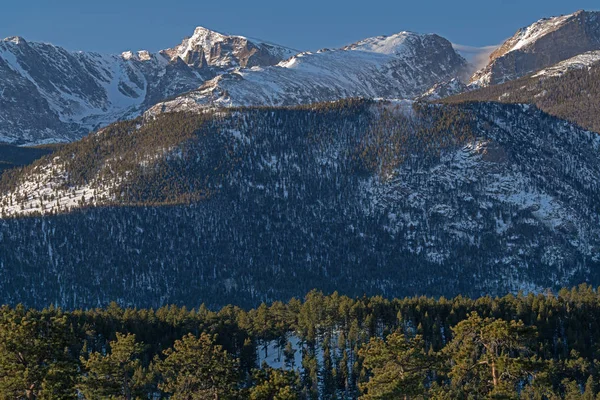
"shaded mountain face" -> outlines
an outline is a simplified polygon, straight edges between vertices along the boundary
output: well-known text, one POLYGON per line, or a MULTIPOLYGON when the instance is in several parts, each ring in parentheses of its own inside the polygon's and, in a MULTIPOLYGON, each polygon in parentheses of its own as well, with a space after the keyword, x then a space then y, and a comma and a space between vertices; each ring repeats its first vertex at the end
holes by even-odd
POLYGON ((314 53, 301 53, 270 67, 233 70, 208 81, 198 89, 169 101, 158 104, 151 110, 152 114, 168 111, 190 111, 215 106, 253 106, 265 105, 274 106, 306 104, 355 97, 378 98, 412 98, 419 95, 436 83, 458 77, 467 66, 466 61, 456 53, 449 41, 436 35, 425 35, 408 32, 402 32, 394 35, 369 38, 340 49, 324 49, 314 53))
POLYGON ((5 170, 30 164, 43 156, 51 153, 57 149, 59 145, 52 145, 36 147, 22 147, 4 144, 0 144, 0 174, 5 170))
MULTIPOLYGON (((600 133, 600 50, 581 54, 529 75, 513 81, 469 91, 467 87, 464 93, 442 99, 446 103, 457 103, 475 101, 491 101, 507 103, 525 103, 534 104, 541 109, 550 114, 577 124, 582 127, 600 133)), ((439 96, 439 92, 432 91, 429 100, 435 100, 445 96, 439 96)))
POLYGON ((600 12, 593 12, 579 11, 573 14, 544 19, 518 31, 500 47, 490 55, 490 61, 488 65, 474 74, 470 83, 477 86, 485 86, 497 84, 516 79, 588 51, 600 50, 600 12))
POLYGON ((235 65, 250 66, 263 66, 275 64, 291 55, 293 51, 279 46, 258 42, 253 42, 245 38, 226 36, 198 27, 193 36, 174 49, 165 50, 155 54, 146 51, 126 52, 120 55, 104 55, 86 52, 69 52, 62 48, 48 44, 28 42, 18 36, 0 40, 0 142, 19 144, 72 141, 80 138, 90 131, 120 119, 134 117, 157 102, 199 87, 203 83, 235 65))
POLYGON ((584 281, 599 285, 600 223, 600 138, 529 106, 496 104, 440 105, 413 105, 409 102, 344 101, 296 108, 231 109, 199 114, 174 113, 114 124, 78 142, 68 145, 22 169, 3 174, 0 187, 3 218, 0 222, 0 297, 3 302, 43 306, 52 303, 71 308, 96 306, 114 300, 127 305, 156 306, 168 303, 217 306, 230 303, 245 305, 300 295, 313 288, 353 295, 380 294, 388 296, 477 294, 566 286, 584 281))

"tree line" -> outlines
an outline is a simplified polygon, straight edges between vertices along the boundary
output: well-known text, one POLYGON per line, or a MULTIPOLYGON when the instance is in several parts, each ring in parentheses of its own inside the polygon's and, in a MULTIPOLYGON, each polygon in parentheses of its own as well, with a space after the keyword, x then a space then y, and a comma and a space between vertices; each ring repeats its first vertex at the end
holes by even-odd
POLYGON ((67 311, 52 307, 41 310, 4 306, 0 310, 0 398, 19 399, 277 399, 598 399, 599 365, 600 291, 585 285, 555 293, 508 295, 500 298, 484 297, 476 299, 457 297, 452 299, 420 297, 391 300, 376 296, 355 298, 312 291, 303 298, 263 305, 249 311, 231 305, 214 312, 203 306, 190 310, 183 307, 170 306, 157 309, 124 309, 113 303, 103 308, 67 311))

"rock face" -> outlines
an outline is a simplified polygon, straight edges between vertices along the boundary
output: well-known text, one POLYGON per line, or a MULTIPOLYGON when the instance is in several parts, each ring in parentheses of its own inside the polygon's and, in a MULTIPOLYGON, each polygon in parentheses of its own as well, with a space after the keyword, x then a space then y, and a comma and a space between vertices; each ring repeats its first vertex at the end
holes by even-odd
POLYGON ((300 52, 298 51, 260 41, 254 41, 242 36, 227 36, 198 26, 192 36, 183 40, 179 46, 164 51, 171 59, 180 58, 188 65, 195 67, 214 66, 221 68, 265 66, 273 65, 300 52))
POLYGON ((353 97, 414 97, 438 82, 453 78, 463 70, 466 63, 453 49, 448 41, 436 35, 421 35, 405 32, 386 37, 370 38, 338 50, 304 53, 262 41, 221 34, 198 26, 192 36, 183 40, 181 44, 154 54, 146 51, 128 52, 118 55, 103 55, 95 53, 73 52, 49 44, 28 42, 17 36, 0 41, 0 142, 16 144, 32 144, 73 141, 92 131, 117 120, 134 117, 165 99, 176 98, 158 107, 170 110, 209 105, 291 105, 353 97), (179 94, 191 92, 188 96, 177 98, 179 94))
POLYGON ((383 98, 412 98, 419 95, 436 83, 458 77, 466 66, 466 61, 456 53, 449 41, 437 35, 401 32, 394 35, 369 38, 339 49, 300 53, 274 66, 245 69, 239 68, 208 81, 199 89, 167 102, 159 104, 150 111, 154 114, 167 111, 195 110, 209 106, 292 105, 329 101, 352 97, 383 98))
POLYGON ((579 11, 573 14, 539 20, 535 23, 518 31, 500 47, 490 55, 490 63, 472 76, 471 83, 480 86, 485 86, 497 84, 516 79, 552 65, 582 53, 600 49, 600 12, 593 12, 579 11))
POLYGON ((233 66, 264 66, 276 64, 293 54, 292 50, 235 36, 227 36, 198 27, 193 36, 185 40, 180 46, 153 54, 146 51, 128 52, 118 55, 104 55, 86 52, 71 52, 59 47, 43 43, 31 43, 19 37, 12 37, 0 41, 0 142, 23 144, 72 141, 97 128, 120 119, 133 117, 159 101, 194 89, 233 66))
POLYGON ((581 283, 600 284, 600 136, 526 106, 482 103, 456 106, 418 105, 412 109, 410 102, 348 101, 311 107, 234 109, 196 115, 166 114, 144 120, 121 122, 60 149, 23 170, 2 176, 2 213, 18 217, 0 219, 0 302, 71 307, 95 307, 112 301, 143 307, 180 303, 193 307, 203 302, 214 307, 230 303, 248 305, 302 295, 313 288, 350 295, 381 294, 386 296, 502 294, 522 289, 538 291, 581 283), (182 128, 190 130, 178 138, 182 128))

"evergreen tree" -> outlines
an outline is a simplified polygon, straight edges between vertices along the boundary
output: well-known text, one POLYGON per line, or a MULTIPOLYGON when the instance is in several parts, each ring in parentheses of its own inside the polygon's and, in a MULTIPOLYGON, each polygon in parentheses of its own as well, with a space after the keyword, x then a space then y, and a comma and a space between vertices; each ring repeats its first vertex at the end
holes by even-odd
POLYGON ((454 338, 444 350, 452 360, 452 366, 450 374, 453 385, 457 385, 464 391, 482 397, 490 395, 501 396, 508 398, 516 397, 516 384, 533 372, 534 367, 529 358, 531 352, 528 346, 529 341, 535 334, 535 330, 519 322, 488 318, 483 319, 474 311, 467 319, 461 322, 453 328, 454 338))
POLYGON ((296 367, 295 364, 295 354, 297 351, 293 346, 291 342, 288 340, 285 346, 284 351, 284 356, 285 364, 286 368, 290 369, 294 369, 296 367))
POLYGON ((428 374, 434 367, 437 359, 424 351, 424 342, 420 335, 408 340, 403 334, 393 333, 384 340, 377 338, 372 339, 359 353, 364 359, 363 366, 371 372, 371 377, 366 384, 361 384, 360 388, 363 394, 360 398, 364 400, 387 399, 408 399, 423 395, 426 391, 426 382, 428 374))
POLYGON ((140 360, 140 356, 144 349, 144 345, 136 341, 136 335, 116 333, 116 340, 109 342, 110 352, 103 354, 99 352, 92 352, 87 359, 82 357, 82 363, 86 372, 79 387, 80 390, 87 400, 102 399, 121 399, 125 400, 140 399, 145 397, 148 381, 147 373, 143 368, 140 360))
POLYGON ((20 306, 13 310, 3 306, 0 312, 0 398, 9 399, 76 399, 75 383, 77 375, 77 364, 76 359, 72 354, 74 337, 66 316, 52 310, 36 311, 26 311, 20 306))
POLYGON ((304 397, 308 399, 318 399, 319 390, 318 389, 319 380, 318 371, 318 363, 313 351, 306 351, 306 348, 303 355, 302 364, 303 369, 302 376, 302 381, 305 392, 304 397))
POLYGON ((216 344, 213 336, 203 333, 199 337, 189 334, 174 343, 173 347, 164 351, 165 360, 157 360, 155 368, 163 379, 159 385, 160 390, 170 395, 172 400, 223 400, 236 398, 238 394, 239 362, 220 346, 216 344))
POLYGON ((287 371, 270 368, 264 364, 261 369, 253 371, 253 380, 255 383, 249 392, 249 400, 299 400, 301 395, 299 377, 294 371, 287 371))

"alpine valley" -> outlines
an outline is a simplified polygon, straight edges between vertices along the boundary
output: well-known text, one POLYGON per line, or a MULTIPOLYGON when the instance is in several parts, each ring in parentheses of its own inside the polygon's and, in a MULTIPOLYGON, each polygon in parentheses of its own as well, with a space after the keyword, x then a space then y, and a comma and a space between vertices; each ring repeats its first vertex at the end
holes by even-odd
POLYGON ((13 36, 0 42, 0 301, 41 307, 51 304, 70 309, 98 307, 115 301, 124 306, 157 307, 167 304, 216 307, 232 304, 247 306, 300 296, 313 289, 350 295, 413 296, 496 295, 521 291, 537 293, 581 283, 600 284, 600 12, 579 11, 573 14, 543 19, 520 30, 494 50, 457 45, 437 35, 406 32, 368 38, 340 48, 307 52, 240 36, 225 35, 200 27, 178 45, 155 53, 139 51, 113 55, 71 51, 13 36), (474 60, 489 52, 488 62, 480 70, 474 60))

